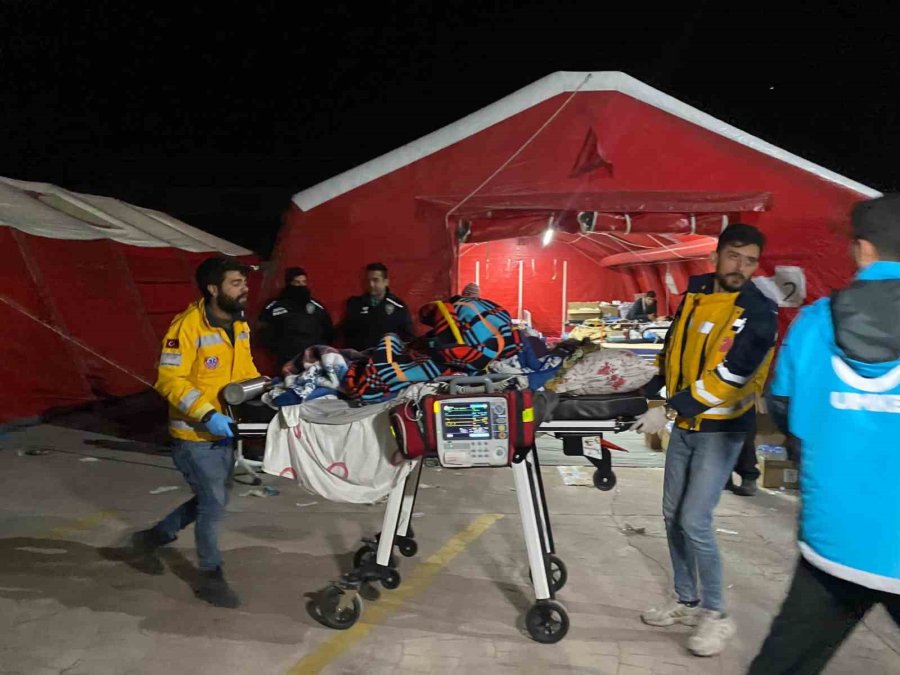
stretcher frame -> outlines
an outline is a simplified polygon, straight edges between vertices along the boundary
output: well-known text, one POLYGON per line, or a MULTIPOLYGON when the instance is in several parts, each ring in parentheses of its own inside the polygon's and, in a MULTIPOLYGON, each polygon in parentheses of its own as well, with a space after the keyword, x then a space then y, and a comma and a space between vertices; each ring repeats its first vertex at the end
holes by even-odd
MULTIPOLYGON (((363 545, 354 556, 354 568, 322 591, 314 609, 323 624, 336 629, 346 629, 355 624, 362 612, 361 592, 366 585, 370 595, 375 590, 370 585, 376 581, 389 590, 399 587, 401 580, 393 553, 395 545, 406 558, 415 555, 418 549, 411 523, 425 462, 420 458, 411 472, 390 491, 386 504, 381 531, 375 537, 363 540, 363 545)), ((535 601, 526 614, 525 627, 532 638, 541 643, 555 643, 565 637, 569 627, 568 615, 564 606, 556 600, 556 594, 566 583, 567 573, 564 563, 557 557, 536 444, 514 454, 511 465, 535 601)), ((598 456, 585 454, 583 442, 584 437, 599 437, 631 428, 633 417, 598 420, 549 420, 539 425, 535 432, 552 434, 563 440, 565 455, 584 456, 595 465, 594 485, 602 490, 610 490, 615 484, 609 448, 601 448, 598 456)), ((262 422, 241 422, 236 416, 238 409, 231 406, 228 411, 237 422, 237 462, 249 464, 250 460, 243 459, 242 444, 244 439, 265 437, 270 424, 262 422)), ((252 468, 247 467, 254 477, 258 478, 252 468)), ((504 468, 500 467, 466 467, 471 468, 504 468)), ((461 470, 458 466, 447 470, 461 470)))

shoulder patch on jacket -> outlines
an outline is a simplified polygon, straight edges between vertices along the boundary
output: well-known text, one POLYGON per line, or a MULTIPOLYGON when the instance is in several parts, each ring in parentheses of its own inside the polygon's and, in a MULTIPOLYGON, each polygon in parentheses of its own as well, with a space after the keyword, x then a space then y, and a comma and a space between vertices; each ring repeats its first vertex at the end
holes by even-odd
POLYGON ((179 346, 179 341, 176 337, 172 339, 167 339, 165 343, 165 349, 177 349, 179 346))

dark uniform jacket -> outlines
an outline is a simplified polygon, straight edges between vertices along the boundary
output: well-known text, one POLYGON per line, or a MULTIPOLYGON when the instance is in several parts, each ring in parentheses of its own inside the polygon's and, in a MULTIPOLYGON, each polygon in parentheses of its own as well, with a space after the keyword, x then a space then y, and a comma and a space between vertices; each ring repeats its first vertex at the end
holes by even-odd
POLYGON ((301 287, 289 287, 284 290, 279 298, 266 306, 259 319, 265 326, 265 341, 278 358, 280 365, 303 353, 310 346, 331 344, 334 338, 331 318, 324 306, 310 296, 308 289, 301 287))
POLYGON ((343 334, 345 346, 361 351, 375 346, 385 334, 396 333, 405 343, 414 337, 412 321, 407 305, 398 297, 388 290, 384 298, 375 305, 371 305, 371 296, 367 294, 351 297, 347 303, 346 319, 343 325, 343 334))

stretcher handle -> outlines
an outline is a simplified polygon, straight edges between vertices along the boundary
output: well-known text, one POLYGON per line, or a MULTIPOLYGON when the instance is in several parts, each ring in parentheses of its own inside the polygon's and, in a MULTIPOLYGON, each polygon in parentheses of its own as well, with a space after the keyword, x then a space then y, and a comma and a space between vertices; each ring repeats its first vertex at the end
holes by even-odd
POLYGON ((259 397, 275 385, 276 381, 266 377, 262 377, 252 378, 230 383, 223 388, 221 394, 224 401, 230 405, 239 405, 245 402, 259 397))
POLYGON ((444 376, 436 378, 436 381, 449 382, 450 394, 457 394, 459 386, 464 385, 482 385, 487 393, 493 393, 495 388, 494 383, 509 379, 509 375, 499 374, 494 373, 476 376, 444 376))

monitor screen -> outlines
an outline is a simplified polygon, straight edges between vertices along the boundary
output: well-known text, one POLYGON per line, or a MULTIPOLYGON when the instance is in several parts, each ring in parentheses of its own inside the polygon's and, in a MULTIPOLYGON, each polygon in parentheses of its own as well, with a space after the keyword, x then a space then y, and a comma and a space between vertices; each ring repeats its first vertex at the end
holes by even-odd
POLYGON ((441 416, 444 440, 482 440, 491 438, 491 414, 489 402, 460 402, 456 403, 444 402, 441 407, 441 416))

